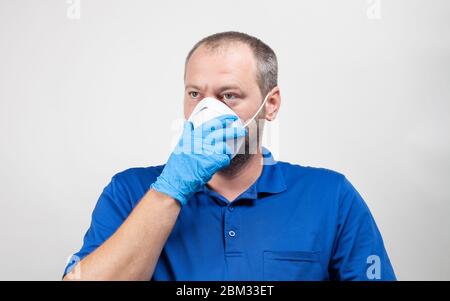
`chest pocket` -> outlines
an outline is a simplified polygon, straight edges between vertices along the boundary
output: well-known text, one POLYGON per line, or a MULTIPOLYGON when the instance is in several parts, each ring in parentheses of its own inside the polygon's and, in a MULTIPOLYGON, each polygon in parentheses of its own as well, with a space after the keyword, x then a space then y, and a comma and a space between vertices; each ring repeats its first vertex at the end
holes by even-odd
POLYGON ((273 281, 314 281, 328 279, 320 261, 320 252, 292 251, 264 251, 263 258, 263 276, 264 280, 273 281))

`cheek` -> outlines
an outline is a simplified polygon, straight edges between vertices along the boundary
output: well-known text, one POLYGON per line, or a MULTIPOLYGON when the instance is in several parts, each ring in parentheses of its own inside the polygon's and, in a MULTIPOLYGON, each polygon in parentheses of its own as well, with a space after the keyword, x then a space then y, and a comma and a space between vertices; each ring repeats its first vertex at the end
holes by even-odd
POLYGON ((184 100, 184 115, 185 119, 188 119, 194 109, 196 104, 194 102, 190 101, 184 100))
POLYGON ((258 109, 257 103, 248 101, 249 102, 243 102, 239 104, 234 107, 232 107, 233 111, 239 116, 239 118, 245 122, 249 119, 252 118, 258 109))

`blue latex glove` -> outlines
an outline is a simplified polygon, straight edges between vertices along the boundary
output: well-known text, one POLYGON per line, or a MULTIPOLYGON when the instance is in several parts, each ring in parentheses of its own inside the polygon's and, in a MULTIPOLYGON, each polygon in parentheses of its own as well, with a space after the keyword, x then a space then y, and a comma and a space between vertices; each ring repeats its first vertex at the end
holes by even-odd
POLYGON ((237 127, 231 128, 227 127, 239 117, 232 115, 223 115, 206 122, 194 129, 192 123, 188 121, 185 122, 182 136, 175 149, 170 156, 161 174, 151 186, 155 190, 166 194, 179 201, 182 205, 186 204, 188 200, 193 194, 201 189, 203 185, 207 183, 217 171, 229 165, 232 157, 232 151, 227 144, 226 140, 246 136, 246 129, 242 127, 237 127))

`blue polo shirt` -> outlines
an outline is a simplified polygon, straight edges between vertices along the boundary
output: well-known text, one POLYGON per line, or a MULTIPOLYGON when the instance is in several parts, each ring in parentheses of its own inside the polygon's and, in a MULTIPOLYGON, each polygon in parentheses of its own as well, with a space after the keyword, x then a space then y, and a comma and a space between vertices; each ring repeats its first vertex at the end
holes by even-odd
MULTIPOLYGON (((394 272, 383 244, 382 237, 368 208, 358 192, 342 174, 327 169, 307 167, 276 161, 267 152, 261 175, 256 182, 232 202, 228 202, 224 197, 205 186, 202 190, 196 193, 182 209, 158 261, 152 280, 395 280, 394 272)), ((71 270, 77 262, 92 252, 113 234, 127 217, 161 172, 164 166, 142 168, 132 168, 115 175, 102 193, 93 212, 91 224, 85 235, 82 249, 74 255, 66 268, 65 273, 71 270)))

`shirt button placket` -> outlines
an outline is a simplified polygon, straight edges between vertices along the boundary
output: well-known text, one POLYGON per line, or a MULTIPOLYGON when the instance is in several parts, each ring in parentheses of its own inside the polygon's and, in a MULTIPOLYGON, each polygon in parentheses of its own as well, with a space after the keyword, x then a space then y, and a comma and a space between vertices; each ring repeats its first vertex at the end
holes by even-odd
POLYGON ((244 250, 242 248, 242 236, 240 224, 240 211, 238 207, 233 209, 234 206, 229 205, 224 211, 224 233, 225 251, 226 273, 225 280, 249 280, 248 273, 248 268, 244 250))
POLYGON ((236 212, 236 208, 234 208, 230 204, 224 212, 224 234, 225 248, 225 252, 237 252, 241 251, 238 245, 239 237, 239 231, 238 212, 236 212))

